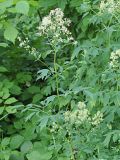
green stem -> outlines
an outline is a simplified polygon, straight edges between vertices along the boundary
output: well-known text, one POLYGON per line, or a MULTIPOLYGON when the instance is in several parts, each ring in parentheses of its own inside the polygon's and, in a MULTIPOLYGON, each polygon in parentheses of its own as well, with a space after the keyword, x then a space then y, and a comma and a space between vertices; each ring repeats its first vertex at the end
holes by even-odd
POLYGON ((58 160, 57 154, 56 145, 56 144, 54 135, 52 133, 53 145, 54 143, 55 155, 58 160))
POLYGON ((54 52, 54 68, 56 80, 56 87, 57 95, 59 98, 59 90, 58 77, 57 69, 56 64, 56 52, 54 52))

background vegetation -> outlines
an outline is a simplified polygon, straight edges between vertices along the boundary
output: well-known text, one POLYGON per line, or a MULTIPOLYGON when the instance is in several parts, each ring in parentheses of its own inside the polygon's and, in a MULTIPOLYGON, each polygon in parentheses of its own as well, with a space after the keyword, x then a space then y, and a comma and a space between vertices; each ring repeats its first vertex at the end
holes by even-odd
POLYGON ((119 0, 69 0, 0 0, 0 143, 0 160, 120 160, 120 8, 119 0), (39 27, 44 16, 49 15, 50 11, 60 7, 64 13, 64 17, 68 18, 72 21, 68 28, 74 38, 74 44, 64 41, 65 45, 58 43, 54 49, 51 42, 52 36, 47 39, 45 35, 39 36, 39 27))

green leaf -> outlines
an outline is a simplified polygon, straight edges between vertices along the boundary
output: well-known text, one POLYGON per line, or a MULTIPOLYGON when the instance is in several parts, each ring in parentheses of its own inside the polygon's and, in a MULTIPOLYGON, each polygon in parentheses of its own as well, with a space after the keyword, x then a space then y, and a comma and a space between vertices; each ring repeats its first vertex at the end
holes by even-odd
POLYGON ((0 107, 0 116, 3 112, 5 107, 0 107))
POLYGON ((63 10, 64 10, 67 3, 67 0, 58 0, 58 7, 62 9, 63 10))
POLYGON ((1 145, 5 147, 5 146, 9 145, 10 141, 10 137, 4 137, 6 138, 2 139, 1 145))
POLYGON ((40 87, 36 86, 32 86, 28 88, 28 92, 32 94, 39 93, 40 93, 40 87))
POLYGON ((15 40, 18 34, 18 32, 16 28, 11 24, 7 25, 7 26, 4 32, 4 37, 7 41, 8 40, 12 42, 15 43, 15 40))
POLYGON ((31 75, 25 72, 19 72, 16 77, 17 81, 20 83, 25 83, 31 81, 32 78, 31 75))
POLYGON ((21 93, 21 88, 19 86, 15 85, 13 85, 10 89, 10 93, 14 94, 15 95, 20 95, 21 93))
POLYGON ((22 154, 21 152, 14 150, 16 151, 13 151, 11 152, 9 160, 24 160, 23 152, 22 154))
POLYGON ((2 101, 4 100, 0 99, 0 103, 4 102, 2 101))
POLYGON ((103 143, 104 145, 104 146, 108 147, 111 139, 112 134, 111 133, 107 134, 107 135, 103 143))
POLYGON ((10 147, 11 149, 15 149, 19 148, 22 143, 23 143, 24 139, 24 137, 20 135, 16 135, 12 137, 10 143, 10 147))
POLYGON ((0 9, 9 7, 13 5, 13 0, 6 0, 1 3, 0 1, 0 9))
POLYGON ((42 94, 37 94, 33 97, 33 101, 32 102, 34 103, 39 102, 42 97, 42 94))
POLYGON ((40 0, 39 3, 41 7, 47 8, 55 5, 56 3, 57 5, 57 0, 40 0))
POLYGON ((1 66, 0 67, 0 72, 8 72, 8 71, 5 67, 1 66))
POLYGON ((44 127, 46 127, 48 120, 49 117, 48 116, 44 116, 41 121, 40 126, 41 131, 44 127))
POLYGON ((39 160, 41 159, 42 160, 41 158, 41 154, 37 151, 33 151, 29 154, 27 154, 27 156, 28 160, 34 160, 32 159, 39 160))
POLYGON ((49 70, 47 69, 41 69, 43 70, 39 70, 38 73, 39 74, 40 74, 37 78, 37 80, 42 79, 46 78, 44 79, 46 79, 49 72, 49 70))
POLYGON ((21 148, 21 152, 26 153, 28 153, 33 147, 33 145, 31 141, 25 141, 21 146, 20 150, 21 148))
MULTIPOLYGON (((50 160, 51 156, 52 156, 51 153, 52 152, 42 152, 44 153, 37 151, 33 151, 29 154, 27 154, 27 156, 28 160, 50 160)), ((42 149, 42 148, 41 147, 41 149, 42 149)))
POLYGON ((15 107, 13 106, 8 106, 10 107, 6 107, 5 110, 10 114, 16 113, 17 111, 15 107))
POLYGON ((77 57, 82 48, 79 46, 75 48, 72 55, 71 60, 72 60, 77 57))
POLYGON ((11 104, 17 102, 17 101, 18 100, 13 97, 10 98, 5 101, 5 104, 11 104))
POLYGON ((6 94, 5 92, 3 96, 2 99, 6 99, 10 96, 9 92, 6 92, 6 94))
POLYGON ((0 47, 4 47, 4 48, 8 47, 8 44, 6 43, 0 43, 0 47))
POLYGON ((28 2, 23 0, 22 2, 22 0, 17 3, 15 8, 16 8, 17 13, 21 13, 27 15, 29 11, 29 3, 28 2))
POLYGON ((113 142, 117 142, 117 141, 119 138, 119 133, 118 135, 117 133, 113 135, 113 142))

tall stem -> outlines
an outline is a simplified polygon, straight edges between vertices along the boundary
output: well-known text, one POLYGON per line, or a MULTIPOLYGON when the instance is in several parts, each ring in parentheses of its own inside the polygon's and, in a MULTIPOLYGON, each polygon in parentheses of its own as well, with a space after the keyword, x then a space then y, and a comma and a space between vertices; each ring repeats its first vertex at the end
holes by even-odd
POLYGON ((59 90, 58 77, 57 69, 56 62, 56 50, 54 53, 54 68, 56 81, 56 87, 57 95, 59 98, 59 90))

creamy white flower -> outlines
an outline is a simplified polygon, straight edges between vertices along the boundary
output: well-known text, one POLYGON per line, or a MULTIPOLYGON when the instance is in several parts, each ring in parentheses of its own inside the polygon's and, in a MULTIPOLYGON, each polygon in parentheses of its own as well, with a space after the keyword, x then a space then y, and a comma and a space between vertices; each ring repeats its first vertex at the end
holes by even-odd
POLYGON ((94 116, 92 119, 92 124, 96 126, 102 122, 103 120, 103 112, 102 114, 99 110, 94 116))
POLYGON ((110 13, 114 13, 118 7, 119 5, 119 3, 117 3, 113 0, 106 0, 108 1, 102 0, 100 3, 100 12, 105 12, 103 11, 110 13))
POLYGON ((114 69, 119 67, 120 65, 119 58, 120 60, 120 49, 116 50, 116 51, 111 53, 110 59, 110 63, 109 64, 111 68, 115 68, 114 69))
POLYGON ((39 32, 40 37, 42 35, 43 35, 47 37, 51 43, 58 43, 56 44, 63 43, 67 43, 72 42, 73 44, 74 40, 72 36, 71 37, 71 32, 69 31, 67 27, 70 25, 71 21, 69 19, 65 18, 64 19, 64 14, 60 8, 56 8, 55 10, 51 10, 49 15, 43 18, 43 19, 39 27, 38 26, 39 32))
POLYGON ((45 26, 47 26, 51 24, 51 18, 49 17, 44 17, 42 21, 42 25, 45 26))

